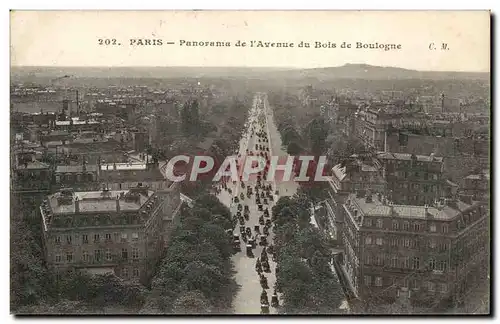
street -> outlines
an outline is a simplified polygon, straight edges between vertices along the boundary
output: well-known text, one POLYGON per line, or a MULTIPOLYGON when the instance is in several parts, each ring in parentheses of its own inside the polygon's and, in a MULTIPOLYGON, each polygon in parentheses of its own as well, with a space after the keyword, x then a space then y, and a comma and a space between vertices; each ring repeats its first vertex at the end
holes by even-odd
MULTIPOLYGON (((261 254, 263 247, 257 244, 252 257, 247 256, 245 242, 241 241, 241 251, 232 256, 236 272, 235 279, 240 286, 238 294, 233 303, 234 314, 261 314, 260 298, 262 291, 258 273, 255 268, 257 259, 261 254)), ((268 113, 269 109, 265 95, 257 94, 254 99, 253 105, 250 110, 247 131, 240 141, 239 154, 244 157, 248 150, 258 154, 259 150, 255 151, 255 146, 258 142, 257 133, 261 130, 266 133, 270 143, 269 156, 277 155, 285 157, 286 153, 281 149, 281 138, 272 118, 272 113, 268 113)), ((259 218, 263 213, 259 211, 253 195, 249 198, 244 195, 244 199, 238 202, 249 207, 249 218, 245 222, 245 227, 250 227, 254 236, 254 227, 259 224, 259 218)), ((234 197, 240 197, 240 191, 244 193, 239 182, 235 184, 228 182, 228 187, 232 190, 231 194, 223 189, 219 195, 219 199, 230 208, 234 216, 237 212, 237 203, 234 203, 234 197)), ((272 188, 271 192, 275 203, 280 196, 275 195, 275 190, 279 189, 279 195, 293 195, 297 189, 297 184, 292 181, 284 183, 277 181, 268 182, 262 181, 263 186, 271 184, 272 188)), ((264 273, 268 281, 267 294, 270 300, 273 293, 273 288, 276 280, 275 273, 276 264, 272 260, 271 254, 269 258, 270 273, 264 273)), ((251 177, 244 185, 255 188, 257 181, 251 177)), ((268 208, 270 214, 274 201, 268 201, 269 205, 263 204, 263 209, 268 208)), ((266 240, 270 245, 273 240, 272 227, 266 240)), ((277 308, 269 307, 269 314, 277 314, 277 308)), ((234 233, 240 233, 239 224, 234 228, 234 233)), ((267 144, 263 143, 264 151, 267 144)), ((262 232, 263 226, 260 226, 262 232)))

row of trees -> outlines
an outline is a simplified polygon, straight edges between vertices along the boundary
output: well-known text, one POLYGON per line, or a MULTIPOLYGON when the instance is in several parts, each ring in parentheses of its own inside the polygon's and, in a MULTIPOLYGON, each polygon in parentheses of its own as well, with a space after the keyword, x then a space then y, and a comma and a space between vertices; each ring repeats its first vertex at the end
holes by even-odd
POLYGON ((282 312, 289 314, 293 313, 308 314, 326 314, 339 313, 343 297, 342 289, 338 280, 330 265, 331 253, 327 241, 318 230, 310 224, 310 211, 309 207, 311 202, 305 195, 299 193, 291 198, 287 197, 280 198, 272 210, 275 227, 274 231, 276 235, 274 240, 277 265, 278 269, 276 287, 283 295, 284 302, 282 312))
POLYGON ((231 260, 232 250, 231 238, 225 230, 233 228, 233 223, 230 211, 213 195, 204 195, 196 200, 193 208, 185 207, 181 210, 180 221, 173 230, 165 257, 162 261, 152 281, 150 298, 143 309, 142 313, 155 313, 153 312, 187 314, 218 313, 226 311, 231 307, 232 300, 236 287, 234 280, 231 260))

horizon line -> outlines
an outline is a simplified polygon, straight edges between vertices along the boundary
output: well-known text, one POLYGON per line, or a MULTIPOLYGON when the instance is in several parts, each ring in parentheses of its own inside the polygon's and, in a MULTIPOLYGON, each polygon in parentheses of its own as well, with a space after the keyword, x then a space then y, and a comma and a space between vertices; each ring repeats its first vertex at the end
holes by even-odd
POLYGON ((109 69, 118 68, 214 68, 229 69, 233 68, 248 69, 258 69, 303 70, 325 69, 342 67, 350 65, 369 66, 383 68, 393 68, 416 72, 427 72, 450 73, 473 73, 490 74, 491 71, 476 71, 467 70, 469 71, 451 70, 421 70, 392 66, 375 65, 364 63, 346 63, 342 65, 333 66, 305 67, 297 67, 293 66, 289 67, 269 66, 228 66, 184 65, 158 66, 160 65, 143 66, 141 65, 125 65, 121 66, 99 65, 91 66, 63 65, 59 66, 47 65, 10 65, 10 68, 62 68, 60 69, 69 68, 111 68, 109 69))

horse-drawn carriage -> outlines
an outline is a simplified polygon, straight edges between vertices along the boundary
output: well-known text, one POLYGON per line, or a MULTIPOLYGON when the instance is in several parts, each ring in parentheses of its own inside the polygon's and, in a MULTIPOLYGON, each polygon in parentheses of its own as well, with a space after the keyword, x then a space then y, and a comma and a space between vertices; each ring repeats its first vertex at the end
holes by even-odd
POLYGON ((271 300, 271 306, 277 308, 275 307, 279 307, 279 303, 278 296, 276 290, 274 290, 271 300))
POLYGON ((248 257, 252 257, 254 256, 253 253, 253 249, 252 245, 247 243, 246 248, 246 254, 248 257))
POLYGON ((265 314, 269 314, 269 302, 268 298, 267 293, 264 289, 263 292, 262 291, 260 299, 261 305, 261 313, 265 314))
POLYGON ((262 274, 260 274, 260 283, 262 288, 265 289, 269 289, 268 282, 267 278, 262 274))
POLYGON ((267 246, 268 242, 267 241, 267 236, 263 235, 261 235, 260 238, 260 243, 258 243, 262 246, 267 246))

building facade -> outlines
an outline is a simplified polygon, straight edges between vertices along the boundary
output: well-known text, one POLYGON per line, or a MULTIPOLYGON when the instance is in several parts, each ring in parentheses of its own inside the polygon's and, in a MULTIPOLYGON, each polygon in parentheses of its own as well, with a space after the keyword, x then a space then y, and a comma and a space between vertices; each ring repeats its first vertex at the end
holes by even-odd
POLYGON ((175 218, 180 206, 179 192, 174 190, 153 191, 146 187, 139 187, 118 191, 111 190, 82 192, 76 192, 69 189, 64 189, 46 198, 40 207, 45 255, 48 267, 57 273, 72 269, 85 270, 91 272, 110 271, 124 279, 139 280, 146 280, 151 274, 164 248, 165 219, 171 220, 175 218))
POLYGON ((402 294, 411 300, 415 305, 433 307, 444 299, 458 300, 466 290, 465 277, 476 270, 480 262, 488 262, 488 241, 489 211, 484 203, 474 202, 470 204, 460 201, 442 201, 436 206, 416 206, 391 204, 384 196, 359 192, 348 196, 343 205, 344 219, 342 234, 345 252, 344 267, 354 291, 365 307, 393 302, 402 294))
POLYGON ((384 177, 387 182, 388 195, 395 204, 424 205, 432 205, 436 199, 442 196, 444 185, 443 177, 444 166, 442 157, 437 157, 432 154, 428 156, 405 153, 396 153, 384 152, 376 155, 381 162, 385 171, 384 177))

